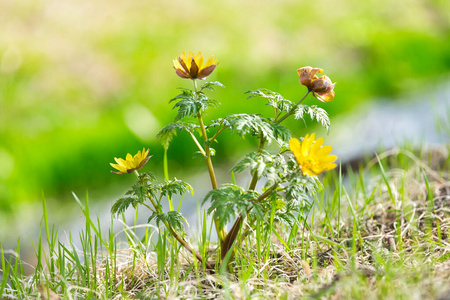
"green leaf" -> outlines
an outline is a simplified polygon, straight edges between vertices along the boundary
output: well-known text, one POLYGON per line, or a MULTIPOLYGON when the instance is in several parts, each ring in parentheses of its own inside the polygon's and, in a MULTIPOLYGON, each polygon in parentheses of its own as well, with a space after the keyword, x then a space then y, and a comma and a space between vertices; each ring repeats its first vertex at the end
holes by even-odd
POLYGON ((271 124, 274 136, 280 146, 289 141, 291 137, 291 135, 290 130, 286 127, 277 122, 272 122, 271 124))
POLYGON ((233 172, 241 172, 245 170, 245 169, 249 169, 251 174, 257 173, 258 177, 266 177, 269 184, 273 183, 277 181, 282 177, 285 172, 286 164, 284 157, 280 154, 272 153, 266 150, 258 150, 260 151, 250 152, 230 170, 233 172))
POLYGON ((248 94, 251 95, 247 98, 249 99, 255 97, 260 97, 267 100, 266 106, 267 105, 269 105, 275 108, 279 111, 284 112, 289 112, 293 106, 291 101, 286 99, 278 93, 271 91, 267 89, 256 89, 258 90, 248 91, 244 94, 248 94))
POLYGON ((189 191, 193 196, 194 192, 191 186, 187 183, 178 179, 174 178, 173 180, 168 181, 167 180, 165 184, 161 186, 160 191, 161 191, 161 195, 170 197, 171 198, 173 194, 183 195, 187 192, 189 191))
POLYGON ((218 189, 212 190, 206 195, 203 201, 203 204, 209 200, 211 201, 211 205, 207 211, 209 215, 212 213, 214 218, 218 221, 219 225, 223 226, 231 220, 237 214, 247 215, 250 210, 258 219, 262 219, 264 215, 259 202, 257 200, 259 194, 254 191, 244 191, 239 187, 235 185, 228 185, 218 189))
POLYGON ((149 224, 153 219, 155 220, 158 227, 160 226, 160 223, 163 223, 167 221, 175 230, 180 232, 184 232, 184 223, 188 224, 186 219, 180 212, 176 211, 170 211, 168 212, 159 214, 155 212, 149 217, 148 222, 149 224))
POLYGON ((158 187, 155 183, 156 177, 150 172, 144 172, 139 175, 137 182, 133 185, 132 185, 131 189, 126 192, 126 196, 121 198, 115 202, 111 209, 111 213, 116 214, 123 213, 131 204, 135 209, 137 205, 143 203, 147 200, 148 194, 155 198, 158 187))
POLYGON ((217 81, 213 81, 215 82, 207 82, 201 86, 200 91, 202 91, 206 89, 212 91, 213 91, 215 87, 220 87, 225 88, 225 86, 221 83, 217 81))
POLYGON ((234 114, 226 117, 223 121, 224 125, 228 127, 232 133, 236 133, 242 137, 248 134, 254 135, 258 135, 261 133, 263 136, 263 138, 270 142, 271 140, 275 139, 273 132, 273 129, 270 122, 266 119, 261 118, 259 115, 251 114, 234 114))
POLYGON ((181 120, 186 117, 194 117, 201 111, 205 111, 209 106, 215 107, 220 104, 217 100, 209 98, 207 95, 200 91, 196 93, 190 90, 184 89, 183 88, 182 93, 170 100, 170 102, 176 101, 177 102, 173 108, 173 109, 177 108, 178 112, 175 121, 181 120))
POLYGON ((116 214, 118 215, 126 211, 126 210, 131 204, 135 208, 141 202, 135 197, 123 197, 119 199, 112 205, 111 212, 112 214, 116 214))
POLYGON ((315 105, 311 106, 303 105, 299 105, 295 111, 294 115, 295 119, 303 119, 304 121, 304 116, 305 114, 309 114, 312 120, 316 119, 317 123, 318 122, 324 127, 328 130, 329 130, 330 124, 330 120, 327 112, 323 109, 315 105))
POLYGON ((175 136, 183 130, 190 132, 192 132, 195 128, 199 127, 198 125, 188 122, 182 122, 178 121, 178 122, 171 123, 166 126, 159 131, 156 137, 158 141, 162 144, 165 149, 168 149, 169 145, 173 138, 175 136))
POLYGON ((315 194, 318 190, 322 188, 322 185, 315 175, 312 177, 307 175, 303 175, 295 159, 292 154, 287 165, 286 180, 287 184, 285 188, 285 197, 287 201, 292 201, 296 204, 300 204, 303 202, 308 202, 311 195, 315 194))

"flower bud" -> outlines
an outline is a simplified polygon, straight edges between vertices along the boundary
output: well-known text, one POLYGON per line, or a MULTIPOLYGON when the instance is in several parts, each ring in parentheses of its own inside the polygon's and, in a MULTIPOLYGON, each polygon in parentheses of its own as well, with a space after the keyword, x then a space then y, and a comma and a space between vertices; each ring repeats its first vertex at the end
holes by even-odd
POLYGON ((330 91, 333 89, 334 85, 331 81, 329 77, 325 75, 324 75, 319 78, 313 81, 310 88, 313 92, 321 93, 326 91, 330 91))
POLYGON ((298 68, 297 72, 299 76, 299 80, 301 84, 306 86, 310 90, 312 82, 317 79, 316 73, 322 73, 323 71, 322 69, 318 68, 313 68, 309 66, 306 67, 298 68))

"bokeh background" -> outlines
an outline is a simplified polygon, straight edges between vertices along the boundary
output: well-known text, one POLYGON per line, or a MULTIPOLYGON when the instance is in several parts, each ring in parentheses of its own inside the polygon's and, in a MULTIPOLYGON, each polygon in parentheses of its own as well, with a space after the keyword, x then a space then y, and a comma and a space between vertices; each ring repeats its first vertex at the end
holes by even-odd
MULTIPOLYGON (((384 99, 393 102, 419 95, 432 95, 437 86, 448 86, 450 65, 449 2, 445 0, 322 0, 314 1, 292 0, 177 0, 167 1, 145 0, 111 1, 63 0, 0 0, 0 242, 17 238, 31 226, 38 227, 42 216, 41 201, 44 196, 52 207, 51 222, 67 221, 70 208, 76 208, 71 191, 82 197, 88 191, 91 203, 112 203, 135 178, 110 174, 109 162, 148 146, 153 156, 145 169, 161 175, 163 150, 154 137, 163 126, 173 120, 175 113, 167 102, 178 93, 178 87, 191 87, 191 82, 177 77, 172 67, 172 60, 183 51, 203 52, 205 56, 214 54, 221 62, 209 79, 221 81, 227 88, 218 90, 212 95, 223 104, 220 108, 209 113, 207 120, 231 113, 248 112, 257 113, 268 108, 256 100, 246 100, 245 91, 264 87, 279 92, 288 99, 297 100, 305 93, 305 88, 299 84, 296 69, 307 65, 323 68, 336 85, 336 99, 325 105, 310 97, 307 101, 324 107, 330 114, 332 120, 369 102, 384 99)), ((195 148, 186 136, 180 133, 169 149, 171 175, 186 179, 189 173, 203 171, 203 164, 192 158, 195 148)), ((229 166, 255 142, 248 140, 238 143, 228 135, 224 135, 216 150, 221 154, 214 161, 219 166, 229 166)), ((293 134, 298 135, 304 133, 304 124, 291 122, 293 134)))

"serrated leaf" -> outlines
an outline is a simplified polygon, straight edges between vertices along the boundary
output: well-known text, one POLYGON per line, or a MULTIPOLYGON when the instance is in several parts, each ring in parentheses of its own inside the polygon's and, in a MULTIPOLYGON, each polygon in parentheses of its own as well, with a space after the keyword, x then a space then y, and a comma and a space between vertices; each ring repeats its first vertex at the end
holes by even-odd
POLYGON ((173 180, 168 181, 163 185, 162 185, 160 189, 161 195, 171 197, 175 194, 182 196, 183 195, 187 192, 191 192, 192 196, 194 193, 193 188, 187 183, 178 179, 174 178, 173 180))
POLYGON ((257 218, 262 218, 264 214, 258 201, 256 201, 259 195, 256 191, 243 191, 240 187, 233 185, 228 185, 211 191, 204 197, 203 204, 210 199, 211 204, 207 211, 209 215, 212 213, 214 218, 218 221, 219 225, 223 226, 227 223, 237 214, 247 215, 250 210, 257 218))
POLYGON ((213 81, 215 82, 207 82, 203 85, 202 85, 200 89, 201 91, 206 89, 209 90, 213 91, 215 87, 220 87, 225 88, 225 86, 221 83, 217 81, 213 81))
POLYGON ((273 134, 273 130, 268 120, 262 118, 258 115, 250 114, 236 114, 228 116, 224 119, 224 124, 228 124, 227 128, 230 129, 231 132, 236 133, 242 137, 248 134, 256 135, 261 134, 263 135, 263 138, 270 142, 271 140, 275 139, 273 134))
POLYGON ((175 230, 180 232, 184 232, 184 227, 183 223, 184 223, 188 224, 186 219, 180 212, 176 211, 170 211, 166 213, 160 213, 160 214, 155 212, 149 217, 148 222, 149 224, 154 219, 158 227, 160 226, 160 223, 168 222, 175 230))
POLYGON ((285 171, 286 166, 284 157, 280 154, 272 153, 266 150, 261 150, 249 153, 230 170, 237 173, 244 171, 245 169, 249 169, 251 174, 257 173, 258 177, 265 177, 268 179, 268 183, 273 183, 279 180, 285 171))
POLYGON ((330 121, 328 113, 323 109, 315 105, 311 106, 303 105, 299 105, 296 109, 294 115, 295 119, 303 119, 304 121, 304 116, 305 114, 309 114, 312 120, 316 119, 315 120, 328 130, 329 130, 330 125, 330 121))
POLYGON ((190 90, 182 90, 182 93, 170 100, 170 102, 176 101, 177 102, 172 109, 178 109, 178 112, 175 121, 178 121, 186 117, 193 117, 197 116, 198 112, 206 110, 209 106, 215 107, 220 104, 217 100, 208 97, 207 95, 200 91, 198 92, 194 92, 190 90))
POLYGON ((167 149, 174 136, 175 136, 183 130, 188 132, 192 132, 194 130, 199 126, 193 123, 177 121, 178 122, 171 123, 162 128, 157 134, 156 136, 158 141, 162 144, 165 149, 167 149))
POLYGON ((290 140, 291 136, 290 130, 286 127, 277 122, 272 122, 271 125, 273 130, 273 134, 277 142, 280 146, 287 142, 290 140))
POLYGON ((255 97, 260 97, 267 100, 266 106, 267 105, 269 105, 275 108, 279 111, 284 112, 288 112, 290 111, 292 107, 292 103, 291 101, 286 99, 280 94, 267 89, 258 89, 253 91, 248 91, 244 94, 249 94, 251 95, 247 98, 249 99, 255 97))
POLYGON ((121 214, 126 211, 127 208, 131 205, 132 205, 135 207, 140 202, 137 198, 133 197, 123 197, 119 199, 113 204, 113 205, 111 209, 111 213, 114 214, 118 215, 121 214))

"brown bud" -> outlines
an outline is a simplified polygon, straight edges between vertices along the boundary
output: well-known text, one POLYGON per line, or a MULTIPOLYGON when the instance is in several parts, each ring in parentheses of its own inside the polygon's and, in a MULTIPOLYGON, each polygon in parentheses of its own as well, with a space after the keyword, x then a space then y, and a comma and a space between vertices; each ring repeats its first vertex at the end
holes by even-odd
POLYGON ((304 85, 310 89, 311 89, 311 85, 313 81, 314 81, 319 78, 316 75, 316 73, 322 73, 323 71, 322 69, 318 68, 313 68, 309 66, 306 67, 298 68, 297 72, 299 76, 299 80, 302 85, 304 85))

